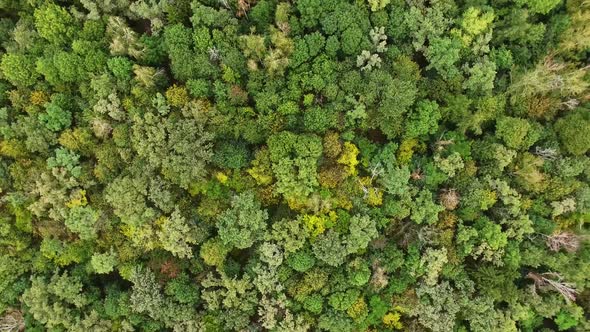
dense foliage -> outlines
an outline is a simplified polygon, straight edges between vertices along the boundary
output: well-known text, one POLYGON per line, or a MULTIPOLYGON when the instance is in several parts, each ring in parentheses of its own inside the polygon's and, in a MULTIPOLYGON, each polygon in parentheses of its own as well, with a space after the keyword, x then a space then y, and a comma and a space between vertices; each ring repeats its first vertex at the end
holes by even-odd
POLYGON ((583 0, 0 0, 0 319, 2 331, 317 331, 590 331, 590 297, 590 115, 590 2, 583 0))

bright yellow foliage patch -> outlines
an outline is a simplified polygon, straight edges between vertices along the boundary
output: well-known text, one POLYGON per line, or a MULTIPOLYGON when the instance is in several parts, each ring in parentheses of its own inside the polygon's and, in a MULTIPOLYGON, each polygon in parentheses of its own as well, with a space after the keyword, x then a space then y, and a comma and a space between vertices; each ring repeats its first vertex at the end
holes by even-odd
POLYGON ((357 159, 359 152, 358 148, 354 144, 349 142, 345 142, 343 146, 343 150, 340 156, 340 158, 336 161, 340 164, 347 166, 348 175, 356 175, 357 172, 356 167, 359 163, 357 159))

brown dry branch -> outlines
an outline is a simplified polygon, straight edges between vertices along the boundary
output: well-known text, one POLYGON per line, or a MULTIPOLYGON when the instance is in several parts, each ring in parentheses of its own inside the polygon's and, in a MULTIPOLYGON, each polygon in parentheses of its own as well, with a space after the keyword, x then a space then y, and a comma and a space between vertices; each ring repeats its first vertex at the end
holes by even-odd
POLYGON ((556 149, 550 148, 542 148, 536 145, 534 154, 546 160, 554 160, 558 157, 558 153, 556 149))
POLYGON ((549 236, 545 236, 546 238, 546 243, 549 249, 556 252, 563 248, 568 252, 575 252, 579 249, 580 245, 580 241, 579 237, 575 234, 570 232, 560 232, 549 236))
POLYGON ((454 140, 452 139, 447 140, 443 140, 442 137, 435 142, 434 147, 435 151, 440 151, 444 150, 447 146, 454 144, 454 140))
POLYGON ((379 262, 375 261, 372 265, 373 271, 370 282, 371 286, 376 290, 380 290, 386 287, 389 281, 389 279, 384 268, 380 266, 379 262))
POLYGON ((575 285, 563 281, 563 277, 559 274, 555 272, 537 273, 533 272, 529 272, 526 277, 534 281, 535 288, 533 289, 537 290, 545 288, 551 288, 560 293, 568 303, 576 300, 576 295, 578 292, 575 288, 574 289, 575 285))
POLYGON ((422 173, 421 169, 418 168, 412 172, 410 176, 412 180, 422 180, 424 176, 422 173))
POLYGON ((254 1, 246 0, 237 0, 238 8, 238 10, 236 14, 237 17, 241 17, 246 16, 247 18, 247 12, 250 10, 251 6, 251 2, 253 2, 254 1))
POLYGON ((0 332, 10 332, 25 331, 25 326, 24 319, 20 311, 12 311, 5 314, 0 320, 0 332))
POLYGON ((176 278, 179 274, 180 272, 180 268, 173 261, 167 260, 160 267, 160 272, 167 277, 171 279, 176 278))
POLYGON ((444 207, 448 210, 452 210, 456 209, 459 204, 460 200, 460 197, 458 193, 455 189, 443 189, 439 196, 439 200, 444 207))

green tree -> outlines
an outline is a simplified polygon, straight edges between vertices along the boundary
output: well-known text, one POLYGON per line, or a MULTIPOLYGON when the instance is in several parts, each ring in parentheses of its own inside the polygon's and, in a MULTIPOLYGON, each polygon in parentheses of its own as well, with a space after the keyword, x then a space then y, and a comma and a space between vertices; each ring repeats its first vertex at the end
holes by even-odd
POLYGON ((44 38, 50 42, 61 46, 65 44, 73 38, 76 32, 76 28, 74 19, 66 9, 53 3, 48 3, 34 10, 35 26, 40 36, 44 38))
POLYGON ((413 310, 418 316, 419 322, 424 326, 434 331, 452 331, 456 325, 455 320, 461 309, 461 303, 465 300, 465 296, 452 288, 448 282, 445 281, 433 286, 422 285, 416 291, 417 295, 420 300, 419 304, 413 310))
POLYGON ((494 81, 496 74, 496 65, 493 61, 485 60, 483 61, 477 62, 470 66, 466 68, 466 72, 468 76, 467 80, 463 82, 463 88, 464 88, 476 94, 489 94, 494 87, 494 81))
POLYGON ((186 189, 207 175, 206 164, 211 158, 211 143, 212 135, 204 130, 202 125, 193 119, 171 118, 160 118, 152 113, 147 113, 142 117, 135 117, 131 135, 132 144, 140 157, 145 158, 150 165, 159 169, 164 177, 174 183, 186 189))
POLYGON ((218 268, 222 268, 227 254, 231 248, 228 248, 220 238, 210 238, 201 246, 199 254, 205 263, 205 264, 217 267, 218 268))
POLYGON ((425 52, 425 55, 429 61, 428 69, 435 69, 442 77, 449 79, 456 77, 459 73, 459 71, 455 64, 460 60, 461 44, 460 40, 452 38, 433 38, 425 52))
POLYGON ((371 82, 366 85, 367 91, 373 95, 377 94, 383 98, 376 109, 376 112, 369 113, 369 121, 373 126, 381 129, 389 139, 403 134, 403 121, 407 112, 414 103, 418 92, 416 85, 416 80, 412 78, 402 79, 394 79, 377 72, 371 75, 371 76, 371 82))
POLYGON ((82 168, 79 164, 79 160, 80 156, 77 154, 64 148, 59 148, 55 150, 55 157, 51 157, 47 159, 47 169, 62 169, 68 172, 72 176, 77 178, 81 176, 82 172, 82 168))
POLYGON ((2 57, 0 68, 4 76, 15 86, 24 86, 24 87, 33 85, 36 81, 39 75, 35 70, 35 63, 33 57, 21 54, 6 53, 2 57))
POLYGON ((377 237, 378 233, 376 227, 375 221, 368 216, 356 215, 350 218, 350 224, 349 229, 350 233, 346 239, 346 251, 351 254, 360 252, 366 249, 370 241, 377 237))
POLYGON ((413 203, 412 212, 409 218, 416 223, 420 224, 424 222, 431 224, 435 223, 438 219, 438 213, 443 211, 445 208, 437 204, 433 200, 432 193, 427 190, 421 190, 418 194, 413 203))
POLYGON ((69 213, 65 221, 66 227, 71 231, 78 234, 82 240, 89 240, 97 238, 97 223, 100 217, 100 213, 96 211, 89 206, 78 206, 70 209, 69 213))
POLYGON ((513 117, 502 117, 496 121, 496 136, 502 139, 509 148, 518 149, 527 149, 539 139, 539 133, 527 120, 513 117))
MULTIPOLYGON (((171 60, 171 67, 174 77, 179 80, 184 81, 194 78, 196 70, 195 65, 199 62, 194 62, 194 55, 191 49, 191 38, 190 29, 186 28, 180 24, 167 26, 164 31, 164 44, 171 60)), ((198 60, 204 61, 199 56, 198 60)))
POLYGON ((406 126, 406 138, 415 138, 423 135, 432 134, 436 132, 438 128, 438 122, 441 117, 438 105, 435 101, 419 101, 416 106, 415 111, 411 112, 408 118, 406 126))
POLYGON ((50 130, 55 132, 60 131, 70 126, 72 121, 72 115, 69 111, 64 109, 58 105, 54 103, 49 103, 46 107, 46 112, 39 114, 39 120, 50 130))
POLYGON ((128 80, 132 78, 133 62, 125 57, 114 57, 107 60, 107 65, 109 69, 113 74, 117 78, 121 80, 128 80))
POLYGON ((173 297, 177 301, 181 303, 185 303, 194 304, 198 302, 200 293, 197 285, 192 282, 187 274, 181 274, 181 275, 171 280, 166 284, 165 289, 165 294, 173 297))
POLYGON ((146 197, 147 193, 147 179, 140 177, 135 177, 128 175, 123 175, 116 178, 109 183, 105 190, 105 199, 111 206, 115 215, 120 218, 123 223, 137 226, 150 222, 156 219, 158 215, 157 210, 152 207, 148 206, 148 202, 146 197))
POLYGON ((83 309, 89 302, 89 298, 82 293, 84 287, 80 277, 69 275, 67 271, 60 274, 57 270, 49 280, 40 276, 31 277, 31 286, 23 293, 23 301, 28 307, 35 320, 44 326, 49 329, 59 328, 66 329, 70 329, 74 327, 76 320, 80 319, 79 314, 79 310, 83 309))
POLYGON ((139 267, 136 267, 132 272, 130 280, 133 285, 129 300, 132 307, 133 312, 144 313, 153 318, 157 318, 161 316, 164 303, 164 300, 160 284, 157 282, 155 274, 151 270, 139 267))
POLYGON ((217 224, 218 232, 221 239, 225 245, 233 246, 242 249, 251 247, 257 241, 261 238, 266 227, 266 221, 268 218, 268 213, 261 209, 260 203, 256 201, 255 196, 252 192, 246 192, 232 198, 231 203, 231 207, 220 215, 217 224))
POLYGON ((243 142, 230 142, 224 141, 219 144, 214 150, 213 161, 218 167, 230 169, 239 169, 244 167, 248 165, 250 157, 250 152, 247 147, 243 142))
POLYGON ((528 7, 532 12, 542 14, 546 14, 558 5, 562 0, 516 0, 517 4, 528 7))
POLYGON ((162 248, 170 252, 175 256, 181 258, 193 257, 191 245, 196 244, 198 239, 197 230, 188 223, 177 207, 169 217, 163 217, 157 222, 160 228, 157 232, 157 235, 162 248))
POLYGON ((116 254, 112 249, 110 252, 100 253, 95 253, 93 254, 90 262, 93 269, 96 273, 103 274, 111 273, 118 262, 116 254))
POLYGON ((587 114, 583 109, 581 109, 575 112, 569 113, 565 116, 557 121, 555 125, 555 129, 560 139, 561 144, 566 151, 574 155, 584 155, 590 148, 590 138, 586 135, 580 134, 586 132, 590 127, 590 119, 587 114))
POLYGON ((376 11, 381 10, 387 6, 390 2, 390 0, 368 0, 368 2, 370 6, 371 11, 375 12, 376 11))
POLYGON ((328 230, 328 231, 318 236, 312 243, 313 252, 316 257, 323 262, 331 266, 338 266, 344 263, 345 259, 347 256, 347 250, 345 241, 339 234, 332 230, 328 230))
POLYGON ((303 198, 309 195, 318 184, 317 179, 317 161, 323 151, 320 137, 312 135, 297 135, 286 131, 270 136, 268 140, 268 144, 273 173, 277 179, 277 192, 281 193, 288 199, 303 198))

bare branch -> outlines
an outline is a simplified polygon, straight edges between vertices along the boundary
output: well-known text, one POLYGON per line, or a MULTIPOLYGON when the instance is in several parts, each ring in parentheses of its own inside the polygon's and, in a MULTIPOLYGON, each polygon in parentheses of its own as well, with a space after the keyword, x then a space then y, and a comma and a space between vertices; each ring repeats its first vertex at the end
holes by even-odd
POLYGON ((546 243, 549 249, 556 252, 563 248, 568 252, 575 252, 579 249, 580 245, 580 240, 578 236, 570 232, 560 232, 562 233, 557 233, 550 236, 546 236, 546 243))
POLYGON ((560 293, 568 303, 571 301, 575 301, 577 293, 579 292, 575 289, 575 285, 562 281, 563 277, 555 272, 548 272, 539 274, 534 272, 530 272, 527 274, 527 278, 532 279, 534 283, 536 289, 551 288, 560 293))
POLYGON ((580 103, 579 100, 578 100, 574 98, 571 98, 566 101, 562 102, 561 105, 570 110, 572 110, 576 108, 580 103))
POLYGON ((557 158, 558 153, 555 149, 551 148, 542 148, 538 146, 535 147, 535 151, 534 153, 544 159, 549 160, 553 160, 557 158))
POLYGON ((11 332, 24 331, 25 327, 24 320, 21 311, 13 311, 4 315, 0 320, 0 332, 11 332))

